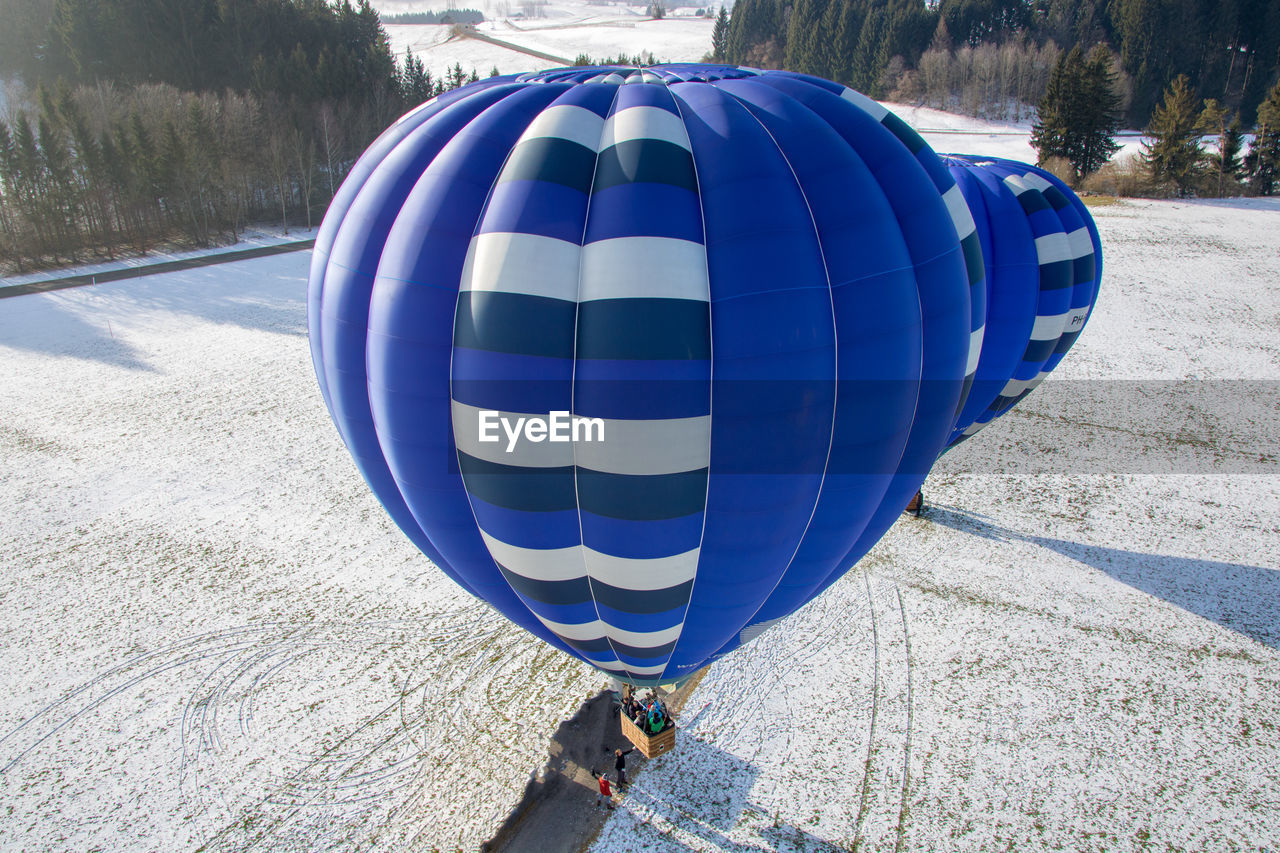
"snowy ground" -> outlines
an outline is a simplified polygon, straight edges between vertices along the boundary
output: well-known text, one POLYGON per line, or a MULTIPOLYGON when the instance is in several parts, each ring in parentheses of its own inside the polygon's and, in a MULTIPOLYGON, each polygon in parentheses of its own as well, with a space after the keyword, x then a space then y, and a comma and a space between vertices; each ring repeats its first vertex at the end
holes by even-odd
MULTIPOLYGON (((968 153, 999 157, 1023 162, 1036 163, 1037 154, 1030 144, 1031 121, 1015 122, 994 121, 949 113, 932 108, 897 104, 886 102, 886 106, 920 133, 935 151, 947 153, 968 153)), ((1138 154, 1147 138, 1130 130, 1117 134, 1115 141, 1121 146, 1112 158, 1119 161, 1138 154)))
MULTIPOLYGON (((0 626, 0 850, 473 849, 500 824, 545 756, 545 738, 603 679, 506 625, 438 575, 390 524, 357 475, 319 401, 305 337, 305 252, 0 301, 0 596, 8 615, 0 626)), ((594 850, 906 850, 1265 850, 1280 832, 1280 481, 1273 462, 1249 468, 1223 464, 1239 443, 1172 406, 1127 407, 1116 422, 1054 413, 1051 386, 938 464, 928 486, 929 518, 904 518, 853 573, 808 608, 711 669, 687 705, 681 751, 649 765, 594 850), (1047 473, 1014 473, 1056 417, 1085 456, 1121 434, 1138 446, 1191 446, 1194 456, 1174 473, 1076 468, 1069 448, 1047 473)), ((1054 378, 1118 388, 1121 380, 1255 380, 1264 402, 1280 374, 1280 207, 1275 202, 1131 202, 1094 209, 1107 253, 1103 294, 1088 329, 1054 378)))
MULTIPOLYGON (((650 19, 643 6, 618 3, 588 3, 583 0, 553 0, 537 8, 541 17, 527 17, 521 11, 527 4, 499 1, 480 4, 458 3, 464 7, 479 8, 487 18, 475 30, 513 46, 505 47, 457 35, 450 26, 389 24, 385 26, 394 54, 401 59, 408 48, 436 78, 458 63, 468 73, 473 69, 484 77, 495 67, 503 74, 547 69, 570 63, 583 52, 597 59, 649 52, 662 62, 698 61, 711 51, 712 19, 692 16, 692 9, 682 8, 660 20, 650 19), (513 48, 522 48, 565 59, 560 63, 530 55, 513 48)), ((444 3, 384 1, 374 4, 382 15, 444 9, 444 3)))

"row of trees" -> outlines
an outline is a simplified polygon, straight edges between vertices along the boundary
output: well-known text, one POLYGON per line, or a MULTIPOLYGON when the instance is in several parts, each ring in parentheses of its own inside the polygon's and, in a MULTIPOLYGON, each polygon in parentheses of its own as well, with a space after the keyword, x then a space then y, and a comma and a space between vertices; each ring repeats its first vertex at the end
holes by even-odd
POLYGON ((330 5, 314 0, 164 0, 169 16, 150 23, 149 37, 132 36, 135 50, 161 57, 179 52, 184 26, 166 29, 197 5, 212 17, 210 38, 221 53, 201 47, 196 77, 190 68, 156 67, 154 58, 124 59, 119 46, 76 48, 115 37, 127 16, 157 9, 142 0, 57 0, 50 35, 66 34, 59 59, 53 51, 36 79, 35 96, 10 105, 7 120, 0 120, 0 265, 18 270, 149 248, 172 240, 200 246, 235 238, 248 223, 269 220, 313 226, 361 150, 407 108, 478 77, 457 66, 437 80, 412 56, 397 67, 376 16, 366 3, 330 5), (241 29, 251 20, 264 25, 309 19, 314 26, 278 33, 274 40, 241 29), (234 70, 227 55, 245 60, 251 43, 263 50, 234 70), (41 83, 57 68, 59 83, 41 83), (295 39, 292 49, 282 51, 283 39, 295 39), (246 42, 233 47, 237 32, 246 42), (177 81, 196 83, 190 90, 177 81))
POLYGON ((1142 160, 1157 187, 1171 190, 1181 197, 1193 193, 1219 196, 1240 193, 1246 182, 1249 189, 1260 195, 1271 195, 1280 189, 1280 81, 1276 84, 1258 110, 1257 131, 1247 153, 1243 152, 1243 131, 1238 117, 1233 117, 1215 98, 1202 101, 1195 96, 1187 77, 1182 74, 1172 81, 1155 111, 1148 131, 1152 139, 1143 152, 1142 160), (1205 136, 1216 137, 1216 150, 1207 152, 1202 143, 1205 136))
POLYGON ((391 87, 396 70, 377 14, 366 0, 331 2, 324 0, 0 0, 0 20, 15 22, 29 40, 8 44, 0 60, 0 75, 19 73, 33 89, 39 81, 49 85, 60 79, 85 85, 107 80, 126 86, 165 82, 185 91, 276 91, 292 96, 291 85, 303 78, 316 89, 316 97, 339 98, 391 87))
MULTIPOLYGON (((1238 195, 1246 191, 1269 196, 1280 188, 1280 81, 1275 84, 1257 111, 1258 127, 1247 153, 1243 153, 1245 136, 1239 115, 1230 113, 1217 99, 1198 99, 1186 74, 1173 78, 1146 129, 1149 139, 1136 166, 1141 173, 1123 189, 1129 193, 1164 194, 1238 195), (1216 138, 1216 150, 1205 150, 1204 137, 1216 138)), ((1100 44, 1086 57, 1078 46, 1063 56, 1054 67, 1030 137, 1041 165, 1063 163, 1069 173, 1062 175, 1076 185, 1102 167, 1119 147, 1113 139, 1120 120, 1120 97, 1116 90, 1110 53, 1100 44)))
POLYGON ((927 50, 913 69, 902 69, 891 62, 885 73, 882 87, 894 99, 990 119, 1019 121, 1033 113, 1032 107, 1046 91, 1051 72, 1064 52, 1052 40, 1042 45, 1020 36, 998 44, 991 42, 954 48, 944 42, 927 50))
POLYGON ((1115 70, 1122 93, 1121 114, 1131 127, 1148 123, 1166 82, 1184 73, 1196 97, 1215 98, 1249 124, 1276 77, 1280 55, 1280 4, 1270 0, 943 0, 932 7, 917 0, 737 0, 722 28, 718 18, 712 53, 714 60, 793 70, 835 79, 874 96, 917 96, 953 107, 968 104, 971 112, 1008 111, 1010 99, 1031 106, 1043 95, 1056 52, 1079 46, 1085 54, 1102 43, 1119 59, 1115 70), (1000 68, 1029 70, 1032 83, 1019 87, 1012 72, 1000 68))

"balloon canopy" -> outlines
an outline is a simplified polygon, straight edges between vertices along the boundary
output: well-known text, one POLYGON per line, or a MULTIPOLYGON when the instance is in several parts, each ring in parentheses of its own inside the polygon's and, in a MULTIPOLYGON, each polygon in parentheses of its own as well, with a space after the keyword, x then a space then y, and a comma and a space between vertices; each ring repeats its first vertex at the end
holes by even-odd
POLYGON ((957 182, 976 223, 985 262, 985 333, 977 363, 975 383, 961 412, 950 443, 954 445, 968 438, 1025 397, 1054 369, 1079 336, 1097 298, 1101 274, 1101 245, 1093 219, 1078 196, 1058 178, 1046 171, 1016 161, 961 155, 943 155, 943 160, 957 182))
POLYGON ((646 68, 590 67, 493 78, 444 94, 404 116, 368 149, 334 198, 317 238, 310 275, 309 328, 315 369, 328 410, 367 482, 400 528, 453 580, 553 646, 634 685, 676 682, 749 640, 838 580, 890 527, 952 436, 984 348, 986 286, 981 235, 951 171, 907 125, 870 99, 830 81, 784 72, 700 64, 646 68))

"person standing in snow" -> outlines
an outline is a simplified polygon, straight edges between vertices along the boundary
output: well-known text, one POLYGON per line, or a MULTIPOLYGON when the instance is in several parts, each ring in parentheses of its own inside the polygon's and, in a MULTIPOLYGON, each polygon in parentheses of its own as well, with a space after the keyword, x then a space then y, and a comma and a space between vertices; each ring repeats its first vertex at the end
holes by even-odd
POLYGON ((617 772, 619 789, 627 784, 626 777, 626 761, 625 756, 631 753, 634 750, 634 746, 624 751, 620 749, 615 749, 615 768, 617 772))
POLYGON ((599 793, 597 797, 596 806, 598 809, 603 801, 610 809, 614 808, 612 800, 612 792, 609 780, 604 773, 595 773, 593 770, 593 774, 598 780, 599 793))

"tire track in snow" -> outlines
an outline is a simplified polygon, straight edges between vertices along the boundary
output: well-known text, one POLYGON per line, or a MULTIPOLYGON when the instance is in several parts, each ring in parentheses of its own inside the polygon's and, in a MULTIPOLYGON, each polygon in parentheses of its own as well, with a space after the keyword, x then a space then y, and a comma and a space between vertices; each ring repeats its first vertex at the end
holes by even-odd
POLYGON ((863 841, 863 832, 869 808, 871 781, 879 704, 880 650, 877 619, 868 570, 864 567, 862 572, 871 620, 873 647, 873 665, 872 702, 867 749, 859 808, 854 825, 854 839, 852 847, 855 852, 859 850, 863 841))
POLYGON ((909 811, 910 763, 914 716, 912 665, 910 635, 905 607, 899 586, 895 582, 894 586, 902 622, 906 665, 906 729, 904 737, 902 791, 894 851, 899 853, 903 850, 905 826, 909 811))

